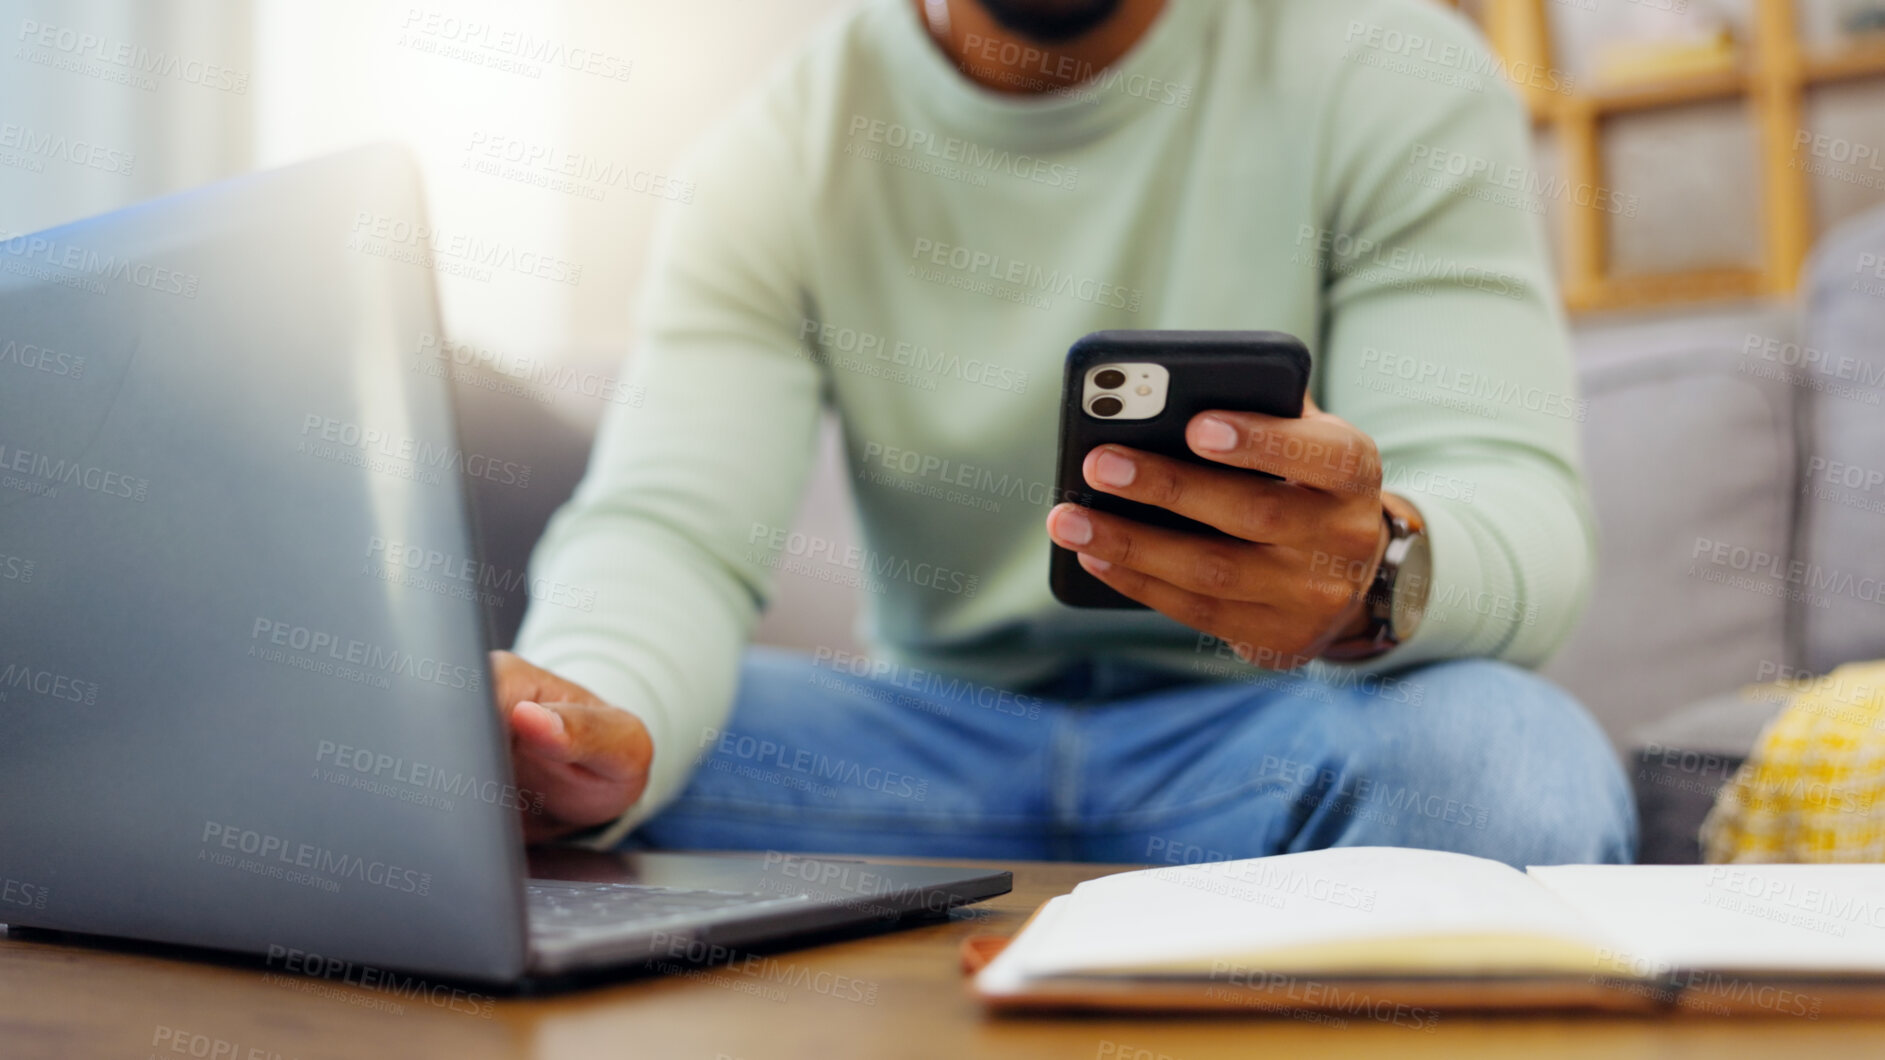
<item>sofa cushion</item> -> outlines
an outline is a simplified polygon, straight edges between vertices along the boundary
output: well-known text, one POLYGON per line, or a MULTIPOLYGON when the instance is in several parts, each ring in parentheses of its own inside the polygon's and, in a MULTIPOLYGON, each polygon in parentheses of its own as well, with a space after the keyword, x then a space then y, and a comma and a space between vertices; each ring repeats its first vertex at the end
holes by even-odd
POLYGON ((1801 302, 1802 338, 1795 378, 1814 399, 1803 429, 1802 488, 1798 542, 1803 598, 1796 601, 1800 660, 1809 673, 1824 673, 1847 661, 1885 658, 1885 210, 1877 210, 1848 221, 1822 240, 1805 272, 1801 302))
POLYGON ((1748 756, 1761 733, 1785 705, 1788 693, 1776 685, 1747 686, 1703 701, 1635 731, 1631 778, 1639 809, 1640 835, 1638 862, 1648 864, 1689 864, 1701 860, 1699 831, 1721 788, 1730 780, 1748 756))
POLYGON ((539 400, 539 394, 483 364, 452 365, 451 379, 460 443, 466 453, 516 465, 522 471, 505 481, 495 476, 464 475, 479 553, 479 589, 485 602, 493 647, 507 648, 513 643, 530 598, 527 562, 552 513, 571 496, 587 464, 592 435, 588 425, 562 407, 584 400, 566 393, 551 393, 549 402, 539 400))
POLYGON ((1599 532, 1599 564, 1589 605, 1577 632, 1545 671, 1585 701, 1620 747, 1632 730, 1697 700, 1765 677, 1760 671, 1787 663, 1784 589, 1763 573, 1790 556, 1795 464, 1793 387, 1749 369, 1744 353, 1755 338, 1788 333, 1785 315, 1764 313, 1581 331, 1577 337, 1583 391, 1590 404, 1583 435, 1587 471, 1599 532))

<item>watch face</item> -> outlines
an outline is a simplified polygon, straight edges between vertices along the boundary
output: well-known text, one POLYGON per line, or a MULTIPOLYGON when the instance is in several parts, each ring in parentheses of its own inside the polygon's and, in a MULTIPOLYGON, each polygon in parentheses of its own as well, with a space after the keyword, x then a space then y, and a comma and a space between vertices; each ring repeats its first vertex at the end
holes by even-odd
POLYGON ((1432 579, 1432 566, 1430 544, 1425 533, 1416 533, 1408 539, 1408 547, 1395 576, 1390 618, 1392 635, 1397 642, 1404 642, 1413 636, 1420 624, 1427 606, 1432 579))

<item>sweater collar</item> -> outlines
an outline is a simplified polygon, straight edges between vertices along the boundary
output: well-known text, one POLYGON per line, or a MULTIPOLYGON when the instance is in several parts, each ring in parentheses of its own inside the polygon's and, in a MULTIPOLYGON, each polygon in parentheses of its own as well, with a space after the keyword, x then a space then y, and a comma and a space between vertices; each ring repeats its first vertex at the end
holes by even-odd
POLYGON ((1038 95, 998 93, 973 82, 954 66, 932 39, 915 5, 906 0, 879 0, 877 16, 884 21, 888 66, 886 74, 899 89, 915 94, 918 105, 967 138, 1014 149, 1051 150, 1071 147, 1098 138, 1140 115, 1163 107, 1195 106, 1195 76, 1204 44, 1203 0, 1170 0, 1143 36, 1119 61, 1068 90, 1038 95))

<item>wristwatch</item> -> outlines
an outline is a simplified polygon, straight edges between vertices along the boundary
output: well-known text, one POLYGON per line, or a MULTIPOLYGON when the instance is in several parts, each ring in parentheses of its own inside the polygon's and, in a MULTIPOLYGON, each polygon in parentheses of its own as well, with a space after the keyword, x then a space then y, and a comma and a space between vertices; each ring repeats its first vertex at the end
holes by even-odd
POLYGON ((1362 633, 1331 645, 1322 657, 1338 661, 1355 661, 1379 655, 1410 639, 1419 627, 1427 605, 1432 578, 1431 547, 1418 511, 1410 504, 1395 497, 1384 497, 1383 514, 1390 538, 1363 604, 1369 623, 1362 633))

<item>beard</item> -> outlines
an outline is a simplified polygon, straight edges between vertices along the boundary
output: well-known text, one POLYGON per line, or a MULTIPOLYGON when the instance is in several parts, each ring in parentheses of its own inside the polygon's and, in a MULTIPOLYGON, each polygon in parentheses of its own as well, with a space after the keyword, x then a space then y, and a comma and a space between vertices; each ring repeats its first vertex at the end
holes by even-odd
POLYGON ((1119 7, 1120 0, 1015 0, 974 0, 999 24, 1009 30, 1041 43, 1059 43, 1084 35, 1108 19, 1119 7))

